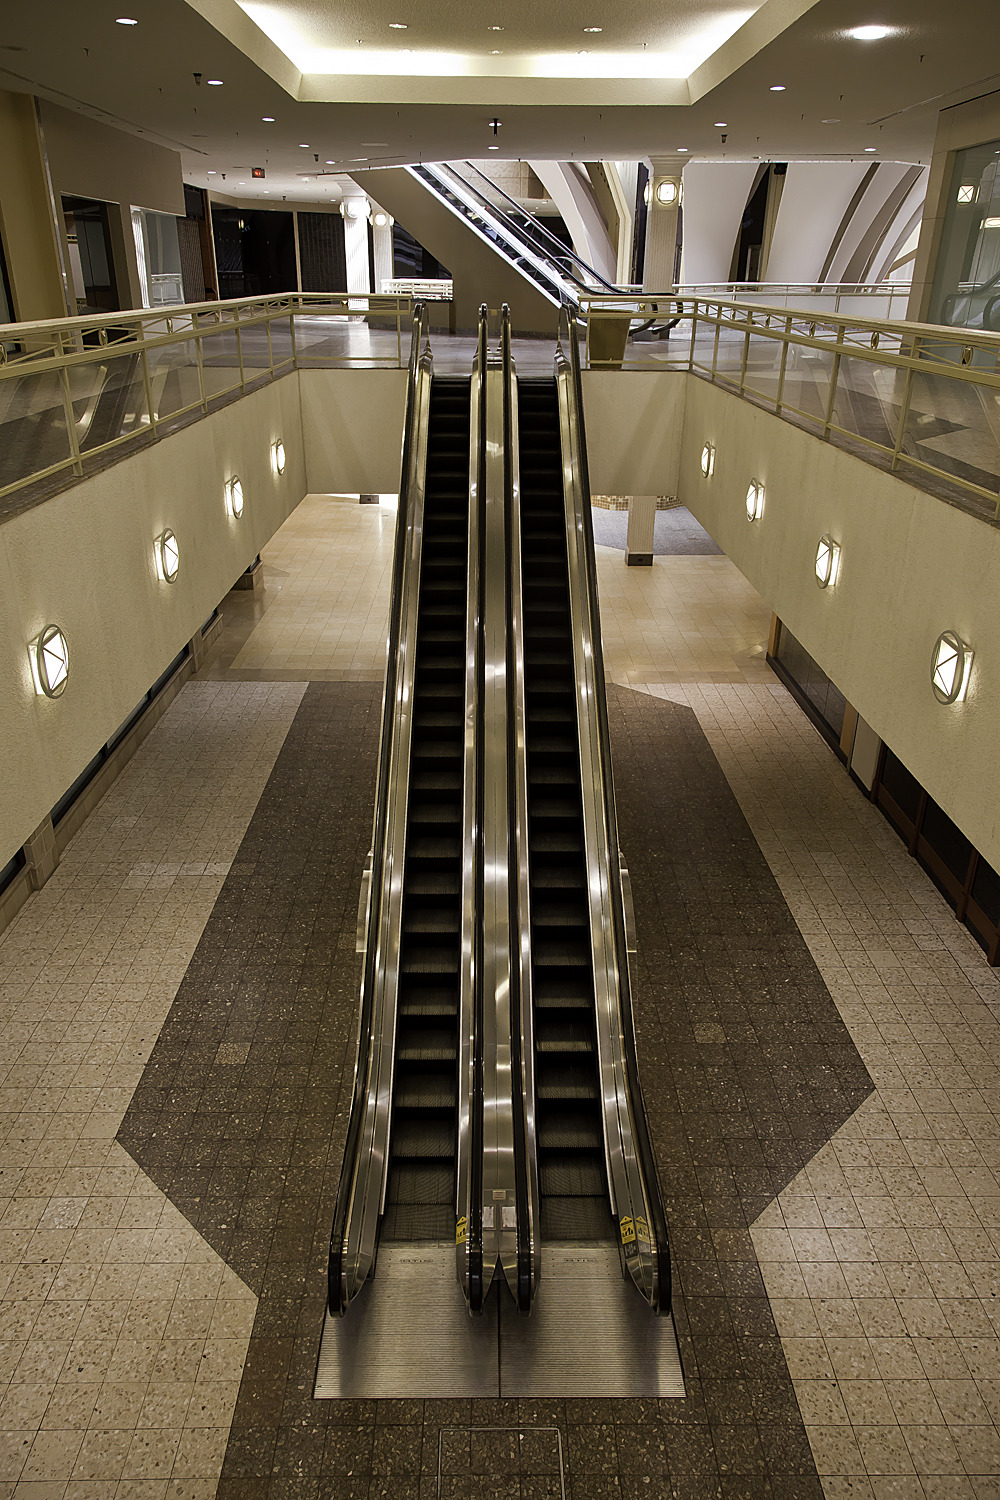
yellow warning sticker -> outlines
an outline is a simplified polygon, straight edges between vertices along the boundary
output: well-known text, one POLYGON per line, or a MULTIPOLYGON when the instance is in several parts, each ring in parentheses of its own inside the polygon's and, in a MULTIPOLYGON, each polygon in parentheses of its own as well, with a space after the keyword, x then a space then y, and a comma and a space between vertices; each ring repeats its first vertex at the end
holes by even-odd
POLYGON ((467 1234, 467 1216, 462 1216, 458 1218, 456 1225, 456 1244, 460 1244, 465 1243, 467 1234))
POLYGON ((637 1238, 647 1244, 651 1243, 651 1237, 647 1222, 643 1217, 635 1217, 634 1225, 637 1238))
POLYGON ((620 1231, 623 1244, 628 1244, 634 1242, 636 1237, 635 1225, 632 1218, 626 1215, 621 1218, 620 1223, 620 1231))

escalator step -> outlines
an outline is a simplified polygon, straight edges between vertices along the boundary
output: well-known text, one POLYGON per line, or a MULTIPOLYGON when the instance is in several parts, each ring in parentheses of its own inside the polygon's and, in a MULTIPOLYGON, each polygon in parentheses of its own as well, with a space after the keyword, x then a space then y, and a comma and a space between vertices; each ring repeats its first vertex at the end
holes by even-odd
POLYGON ((425 1117, 404 1115, 395 1124, 392 1133, 392 1154, 397 1161, 418 1162, 446 1161, 450 1164, 453 1160, 456 1147, 456 1132, 454 1117, 450 1119, 429 1115, 425 1117))

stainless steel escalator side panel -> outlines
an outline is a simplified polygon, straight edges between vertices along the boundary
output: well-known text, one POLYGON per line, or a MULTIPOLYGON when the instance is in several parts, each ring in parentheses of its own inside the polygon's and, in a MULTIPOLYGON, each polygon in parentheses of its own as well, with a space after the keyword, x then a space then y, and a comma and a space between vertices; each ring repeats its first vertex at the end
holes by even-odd
POLYGON ((522 1169, 520 1224, 521 1257, 527 1259, 527 1287, 523 1283, 524 1272, 511 1290, 520 1309, 527 1312, 541 1276, 539 1238, 540 1210, 538 1168, 533 985, 532 980, 528 800, 527 721, 518 408, 516 374, 510 351, 508 318, 504 372, 509 568, 509 611, 508 634, 510 672, 508 741, 513 763, 508 767, 512 809, 512 948, 517 980, 516 1003, 512 1013, 520 1071, 512 1101, 521 1118, 514 1123, 522 1169))
POLYGON ((482 1312, 484 1302, 481 1199, 482 1157, 481 951, 477 936, 480 930, 477 898, 482 877, 481 812, 482 785, 479 772, 482 652, 480 525, 485 488, 485 441, 488 310, 484 304, 480 309, 478 339, 470 392, 469 512, 467 561, 466 660, 464 715, 463 840, 456 1194, 456 1269, 470 1312, 482 1312))
MULTIPOLYGON (((657 1310, 667 1305, 669 1289, 663 1286, 656 1223, 662 1219, 656 1181, 648 1182, 644 1158, 649 1156, 638 1136, 645 1123, 635 1118, 643 1107, 625 1049, 631 1032, 631 1007, 626 936, 613 801, 610 757, 602 732, 601 709, 605 702, 599 616, 585 516, 590 500, 586 478, 583 422, 573 364, 564 354, 561 337, 556 364, 579 745, 585 849, 596 1009, 595 1015, 606 1165, 623 1269, 646 1300, 657 1310)), ((565 327, 565 314, 560 321, 561 336, 565 327)))
POLYGON ((483 1071, 483 1167, 482 1182, 483 1280, 487 1285, 498 1264, 509 1283, 516 1276, 518 1235, 515 1146, 512 1100, 512 1061, 511 1032, 513 971, 510 914, 510 868, 507 743, 507 703, 505 453, 502 360, 492 349, 487 366, 486 454, 483 553, 483 639, 484 661, 482 727, 483 740, 482 1045, 483 1071))
POLYGON ((371 1017, 367 1035, 360 1038, 349 1140, 350 1161, 345 1157, 333 1234, 340 1242, 331 1246, 331 1269, 338 1264, 340 1287, 330 1286, 331 1310, 344 1312, 374 1269, 380 1219, 383 1211, 388 1174, 408 800, 428 432, 433 361, 424 321, 415 332, 416 352, 411 361, 397 547, 404 549, 398 572, 400 605, 396 632, 390 623, 387 679, 377 788, 371 883, 368 899, 361 1012, 371 1017))

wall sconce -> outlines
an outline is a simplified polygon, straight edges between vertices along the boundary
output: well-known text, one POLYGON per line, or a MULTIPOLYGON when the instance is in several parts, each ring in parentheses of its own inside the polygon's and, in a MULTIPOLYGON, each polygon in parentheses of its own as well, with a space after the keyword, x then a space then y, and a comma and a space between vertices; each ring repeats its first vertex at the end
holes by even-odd
POLYGON ((341 215, 346 220, 356 221, 367 217, 369 210, 369 200, 365 197, 350 197, 342 200, 340 206, 341 215))
POLYGON ((838 576, 841 551, 840 545, 825 533, 818 544, 815 562, 815 575, 819 587, 824 589, 835 584, 838 576))
POLYGON ((705 478, 711 478, 714 473, 716 449, 714 444, 706 442, 702 450, 700 462, 701 472, 705 478))
POLYGON ((157 575, 164 582, 171 583, 176 580, 179 569, 179 548, 175 533, 168 529, 154 539, 154 553, 157 575))
POLYGON ((746 509, 748 520, 753 522, 759 519, 763 511, 765 490, 763 483, 756 479, 752 479, 749 485, 746 496, 746 509))
POLYGON ((675 207, 679 204, 681 195, 681 183, 679 178, 662 178, 654 183, 647 183, 644 193, 644 201, 647 206, 654 205, 661 208, 675 207))
POLYGON ((62 630, 53 623, 43 629, 41 633, 30 642, 28 648, 33 680, 36 693, 51 698, 59 696, 64 690, 68 677, 68 645, 62 630))
POLYGON ((242 484, 238 476, 233 476, 226 482, 226 503, 228 512, 233 519, 238 520, 242 517, 244 509, 244 500, 242 484))
POLYGON ((950 704, 965 700, 975 651, 953 631, 944 631, 935 644, 931 664, 931 680, 934 693, 940 703, 950 704))
POLYGON ((389 227, 391 228, 395 222, 393 216, 381 210, 375 210, 370 205, 370 221, 374 227, 384 228, 389 227))
POLYGON ((278 437, 272 445, 272 466, 275 476, 279 476, 283 474, 285 466, 285 452, 282 440, 278 437))

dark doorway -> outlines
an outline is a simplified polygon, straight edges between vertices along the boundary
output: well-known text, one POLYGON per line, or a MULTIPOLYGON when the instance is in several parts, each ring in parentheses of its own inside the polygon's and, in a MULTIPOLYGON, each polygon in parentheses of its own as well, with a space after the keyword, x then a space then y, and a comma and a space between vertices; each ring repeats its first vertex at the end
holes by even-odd
POLYGON ((445 267, 400 224, 393 223, 393 272, 395 277, 405 279, 451 279, 451 272, 445 267))
POLYGON ((211 213, 219 281, 218 293, 221 299, 265 294, 295 292, 297 285, 293 216, 289 211, 249 210, 213 205, 211 213))
POLYGON ((344 220, 337 214, 324 214, 299 211, 298 222, 302 292, 338 292, 347 290, 344 220))
POLYGON ((77 312, 80 316, 120 310, 122 306, 115 270, 108 206, 104 201, 63 195, 62 202, 69 252, 70 270, 77 312))

